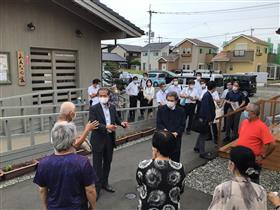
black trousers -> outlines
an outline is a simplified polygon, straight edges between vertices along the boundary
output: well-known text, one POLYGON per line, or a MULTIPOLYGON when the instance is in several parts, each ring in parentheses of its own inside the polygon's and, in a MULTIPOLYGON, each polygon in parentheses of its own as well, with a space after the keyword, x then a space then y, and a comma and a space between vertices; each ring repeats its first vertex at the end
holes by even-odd
MULTIPOLYGON (((239 113, 237 113, 226 118, 226 137, 234 139, 238 138, 238 132, 239 124, 241 113, 240 111, 239 113)), ((230 109, 227 111, 230 112, 234 110, 230 109)))
MULTIPOLYGON (((140 102, 140 107, 142 107, 146 106, 146 101, 143 94, 143 93, 142 89, 141 91, 139 91, 138 95, 138 99, 140 102)), ((144 111, 145 112, 142 108, 140 111, 141 115, 144 115, 144 111)))
POLYGON ((179 163, 180 161, 181 148, 182 136, 180 135, 179 134, 176 138, 176 149, 172 154, 170 158, 171 160, 179 163))
POLYGON ((191 130, 191 128, 195 112, 195 110, 196 104, 194 103, 189 103, 185 105, 186 121, 188 117, 188 124, 186 130, 189 131, 191 130))
MULTIPOLYGON (((137 96, 129 96, 129 98, 130 108, 137 107, 137 96)), ((131 110, 129 113, 129 118, 134 121, 135 117, 135 110, 131 110)))
POLYGON ((108 179, 111 167, 111 161, 112 163, 114 145, 113 144, 113 136, 112 138, 111 134, 108 134, 107 133, 108 137, 106 140, 104 139, 106 142, 103 151, 99 152, 94 151, 94 147, 92 152, 93 156, 93 166, 96 172, 98 179, 95 185, 96 185, 96 190, 99 194, 101 187, 108 184, 108 179))

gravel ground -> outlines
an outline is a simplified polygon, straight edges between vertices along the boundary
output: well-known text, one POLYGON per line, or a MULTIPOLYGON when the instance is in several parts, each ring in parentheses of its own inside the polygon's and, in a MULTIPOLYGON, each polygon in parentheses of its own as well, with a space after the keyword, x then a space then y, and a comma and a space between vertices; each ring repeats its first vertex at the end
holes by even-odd
MULTIPOLYGON (((228 160, 220 158, 217 158, 211 161, 210 161, 205 165, 195 169, 187 175, 187 186, 194 189, 201 191, 207 194, 213 195, 216 186, 223 182, 227 181, 231 179, 231 175, 227 168, 228 160)), ((268 191, 266 192, 275 191, 280 194, 280 172, 272 171, 266 169, 262 169, 260 180, 262 186, 268 191)), ((274 209, 269 203, 268 209, 274 209)))

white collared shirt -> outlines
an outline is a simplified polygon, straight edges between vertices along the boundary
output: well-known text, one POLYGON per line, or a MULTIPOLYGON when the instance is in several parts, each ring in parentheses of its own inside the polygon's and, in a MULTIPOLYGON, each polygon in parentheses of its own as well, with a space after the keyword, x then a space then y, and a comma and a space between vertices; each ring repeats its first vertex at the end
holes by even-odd
POLYGON ((155 94, 154 91, 154 87, 145 87, 143 91, 143 94, 145 98, 149 100, 153 99, 155 94))
POLYGON ((165 91, 159 90, 156 95, 156 97, 157 103, 165 105, 166 103, 166 95, 167 95, 165 91))
MULTIPOLYGON (((197 94, 197 89, 195 88, 192 89, 188 87, 187 87, 183 89, 180 94, 186 95, 191 97, 194 98, 198 99, 199 97, 198 92, 197 94)), ((192 100, 188 98, 184 99, 186 98, 182 98, 181 101, 184 100, 185 103, 196 103, 196 100, 192 100)))
POLYGON ((225 99, 227 94, 229 91, 229 89, 225 89, 222 94, 221 97, 221 99, 225 99))
POLYGON ((166 92, 168 93, 171 92, 176 92, 178 96, 179 97, 182 90, 182 87, 180 85, 174 86, 176 85, 172 85, 170 86, 169 86, 166 92))
POLYGON ((202 88, 200 82, 201 81, 198 81, 197 79, 193 81, 195 81, 195 89, 196 89, 199 96, 202 94, 202 88))
POLYGON ((109 107, 108 105, 103 105, 105 104, 100 103, 105 117, 106 123, 106 125, 110 125, 111 123, 111 119, 109 107))
POLYGON ((90 95, 94 93, 94 94, 98 94, 97 93, 100 88, 97 84, 96 88, 91 85, 91 86, 88 87, 88 98, 89 102, 91 99, 92 103, 92 106, 98 103, 99 103, 98 97, 97 96, 93 98, 90 97, 90 95))
POLYGON ((126 93, 130 96, 137 96, 139 92, 139 88, 138 90, 139 85, 134 83, 134 81, 133 81, 131 82, 130 82, 128 86, 126 88, 126 93))
POLYGON ((211 94, 212 96, 214 101, 220 100, 220 99, 219 95, 217 91, 215 91, 211 94))
POLYGON ((201 101, 205 93, 208 91, 207 87, 204 88, 204 90, 203 88, 199 98, 199 101, 201 101))

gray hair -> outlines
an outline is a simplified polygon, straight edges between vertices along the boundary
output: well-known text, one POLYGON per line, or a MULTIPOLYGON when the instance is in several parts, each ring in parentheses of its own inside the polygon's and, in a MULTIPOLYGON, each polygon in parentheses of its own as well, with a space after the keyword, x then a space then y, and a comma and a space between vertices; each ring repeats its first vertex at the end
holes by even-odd
POLYGON ((74 123, 70 123, 63 121, 64 122, 60 122, 56 123, 52 129, 51 133, 52 143, 54 148, 57 152, 64 151, 65 151, 71 148, 75 140, 76 133, 76 125, 75 127, 74 123))
POLYGON ((60 114, 68 115, 71 111, 74 112, 75 110, 75 104, 71 102, 63 102, 60 107, 60 114))
POLYGON ((249 103, 250 107, 251 105, 253 109, 253 111, 258 117, 260 114, 260 105, 256 103, 249 103))
POLYGON ((174 91, 170 91, 172 92, 168 92, 166 96, 166 100, 168 97, 174 97, 177 102, 179 99, 178 94, 174 91))

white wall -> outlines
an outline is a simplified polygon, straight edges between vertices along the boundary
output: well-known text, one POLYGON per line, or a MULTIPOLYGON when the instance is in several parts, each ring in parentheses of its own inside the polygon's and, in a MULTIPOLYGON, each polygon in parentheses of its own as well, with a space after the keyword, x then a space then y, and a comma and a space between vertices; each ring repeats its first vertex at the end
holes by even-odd
MULTIPOLYGON (((159 70, 158 66, 159 68, 158 59, 163 56, 161 55, 164 53, 166 53, 167 56, 169 53, 169 45, 168 45, 162 49, 159 52, 158 50, 158 55, 156 56, 154 55, 155 51, 150 52, 150 58, 151 70, 159 70)), ((148 54, 147 56, 143 56, 145 55, 143 54, 148 52, 141 52, 141 70, 144 70, 143 67, 144 66, 143 63, 146 63, 146 69, 145 69, 146 71, 149 70, 148 65, 148 54)))

